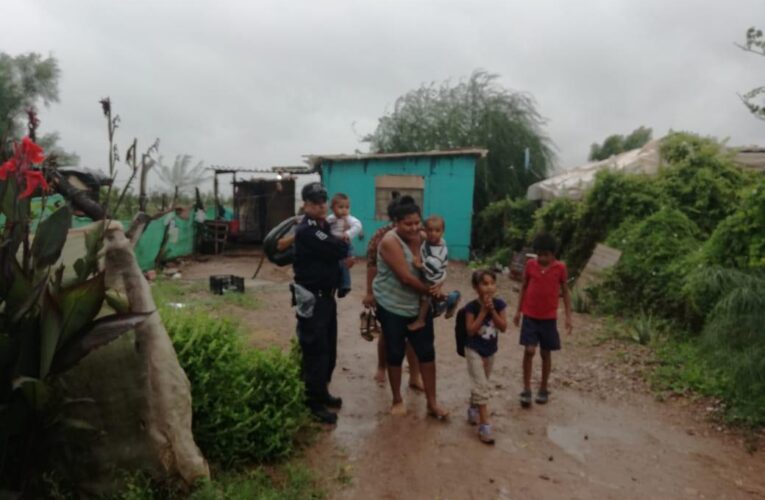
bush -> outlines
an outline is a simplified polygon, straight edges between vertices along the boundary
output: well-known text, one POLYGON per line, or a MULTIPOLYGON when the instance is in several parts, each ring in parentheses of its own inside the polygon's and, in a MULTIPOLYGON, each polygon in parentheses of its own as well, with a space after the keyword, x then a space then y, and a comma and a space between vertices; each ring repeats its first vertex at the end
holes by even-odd
POLYGON ((697 341, 669 337, 656 346, 656 352, 659 359, 659 364, 651 375, 651 382, 654 389, 681 394, 693 391, 708 397, 721 398, 725 395, 728 383, 725 374, 721 371, 721 367, 713 365, 704 355, 697 341))
POLYGON ((596 181, 585 197, 584 202, 568 252, 564 256, 573 275, 577 274, 584 266, 591 255, 597 243, 604 241, 609 233, 617 228, 628 218, 641 219, 659 210, 662 205, 662 195, 656 183, 647 176, 601 171, 596 176, 596 181))
POLYGON ((676 373, 689 382, 689 386, 705 394, 722 398, 726 404, 726 416, 732 421, 752 426, 762 426, 765 421, 765 272, 758 270, 743 271, 732 269, 712 268, 700 268, 689 277, 686 291, 696 307, 707 311, 701 341, 684 348, 691 353, 684 362, 685 371, 676 373), (708 371, 713 375, 713 381, 709 381, 708 371))
POLYGON ((250 350, 243 345, 232 322, 203 314, 164 310, 162 317, 171 336, 180 362, 191 382, 194 414, 193 431, 197 443, 208 458, 225 466, 236 465, 252 461, 264 461, 284 458, 293 450, 295 435, 305 422, 304 387, 300 377, 300 366, 296 358, 275 349, 264 351, 250 350))
POLYGON ((748 177, 741 169, 734 164, 732 155, 716 140, 685 133, 673 133, 662 141, 661 150, 662 157, 666 163, 660 171, 659 184, 670 203, 684 213, 699 226, 706 235, 710 234, 721 220, 730 215, 736 208, 740 190, 746 185, 748 177))
POLYGON ((558 242, 558 253, 563 256, 569 249, 574 238, 578 222, 581 216, 581 204, 575 201, 565 198, 558 198, 545 205, 534 213, 534 224, 529 236, 544 232, 554 236, 558 242))
POLYGON ((735 212, 719 224, 710 238, 704 245, 702 255, 705 264, 710 265, 733 267, 744 269, 748 267, 765 268, 765 179, 760 179, 756 186, 746 194, 735 212))
POLYGON ((686 263, 700 244, 698 240, 699 230, 683 213, 675 209, 665 208, 639 222, 627 222, 628 226, 614 233, 621 239, 609 238, 608 244, 622 250, 622 257, 609 275, 605 285, 612 290, 622 306, 628 309, 659 313, 665 316, 676 316, 684 314, 685 308, 681 293, 682 288, 689 270, 686 263))
POLYGON ((474 241, 477 248, 486 253, 505 247, 518 251, 522 249, 527 241, 529 231, 533 224, 533 215, 536 207, 534 203, 524 199, 508 199, 492 203, 477 215, 476 219, 474 241))
POLYGON ((716 364, 724 368, 731 382, 725 396, 729 405, 729 418, 751 425, 765 425, 765 272, 753 271, 746 273, 734 270, 718 270, 712 273, 706 272, 704 280, 710 288, 719 290, 720 298, 707 316, 702 338, 706 355, 716 364))

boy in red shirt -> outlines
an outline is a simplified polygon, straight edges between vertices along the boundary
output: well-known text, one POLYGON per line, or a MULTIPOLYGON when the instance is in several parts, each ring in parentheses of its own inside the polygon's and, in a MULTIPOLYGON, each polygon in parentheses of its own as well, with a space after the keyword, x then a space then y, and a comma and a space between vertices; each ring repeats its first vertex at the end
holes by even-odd
POLYGON ((565 311, 565 330, 570 335, 572 330, 570 293, 566 284, 568 278, 566 264, 555 259, 556 240, 548 234, 540 234, 535 239, 532 246, 538 257, 527 262, 524 273, 524 281, 514 322, 516 326, 521 325, 521 314, 523 318, 519 343, 524 346, 523 373, 524 389, 520 396, 521 405, 528 408, 532 402, 531 383, 532 362, 539 344, 542 361, 542 377, 540 387, 535 400, 537 404, 546 404, 549 398, 548 381, 551 370, 551 352, 561 348, 560 339, 557 327, 557 313, 559 296, 562 289, 565 311))

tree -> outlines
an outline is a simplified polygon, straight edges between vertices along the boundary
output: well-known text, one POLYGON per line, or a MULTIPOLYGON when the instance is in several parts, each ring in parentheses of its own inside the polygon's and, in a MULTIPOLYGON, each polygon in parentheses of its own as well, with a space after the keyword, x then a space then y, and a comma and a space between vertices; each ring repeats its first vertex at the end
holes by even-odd
MULTIPOLYGON (((755 88, 739 96, 744 104, 755 117, 765 121, 765 85, 755 88), (761 103, 756 102, 759 98, 761 103)), ((741 49, 761 56, 765 56, 765 37, 762 30, 752 27, 747 30, 745 44, 737 44, 741 49)))
MULTIPOLYGON (((29 53, 16 56, 0 53, 0 158, 8 158, 11 153, 9 146, 11 138, 20 137, 26 135, 24 131, 28 111, 35 109, 41 104, 47 107, 52 103, 58 102, 58 84, 60 73, 57 60, 51 56, 44 58, 38 53, 29 53)), ((55 132, 40 137, 38 141, 48 153, 49 157, 55 156, 58 165, 75 165, 80 161, 76 154, 66 152, 58 146, 59 134, 55 132)))
POLYGON ((190 188, 195 187, 210 179, 210 175, 205 174, 205 167, 203 161, 199 161, 191 168, 191 164, 193 157, 190 155, 176 155, 172 168, 164 164, 164 158, 160 155, 156 168, 156 172, 162 182, 171 189, 178 188, 179 193, 183 194, 190 188))
POLYGON ((467 80, 453 85, 449 80, 439 85, 429 84, 407 93, 397 99, 393 112, 380 118, 376 130, 364 138, 373 152, 384 153, 441 150, 470 147, 488 148, 488 157, 477 166, 474 208, 477 213, 491 202, 510 196, 515 197, 524 196, 529 185, 546 177, 553 165, 555 157, 552 142, 542 129, 545 121, 537 110, 535 101, 531 95, 506 89, 497 83, 498 75, 476 70, 467 80))
POLYGON ((609 136, 604 140, 602 146, 595 142, 591 145, 589 157, 589 161, 598 161, 607 159, 614 155, 642 147, 652 139, 652 129, 640 126, 627 136, 616 134, 609 136))

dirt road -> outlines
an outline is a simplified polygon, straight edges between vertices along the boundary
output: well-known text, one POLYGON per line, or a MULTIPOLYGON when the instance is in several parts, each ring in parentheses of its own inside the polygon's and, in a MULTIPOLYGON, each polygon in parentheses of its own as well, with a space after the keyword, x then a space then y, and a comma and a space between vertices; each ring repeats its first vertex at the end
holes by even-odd
MULTIPOLYGON (((374 383, 375 346, 358 336, 358 317, 363 290, 364 262, 353 268, 354 292, 339 303, 339 360, 331 390, 345 400, 337 427, 326 432, 308 453, 311 463, 324 477, 334 499, 673 499, 697 498, 718 499, 765 498, 765 453, 747 454, 739 438, 710 422, 703 405, 687 401, 658 402, 640 377, 642 348, 621 342, 597 342, 602 328, 588 316, 575 316, 575 335, 564 339, 564 349, 554 356, 550 404, 525 410, 518 405, 521 351, 516 328, 501 338, 493 376, 496 392, 491 404, 497 443, 492 447, 480 443, 464 418, 470 389, 464 359, 455 354, 452 322, 437 319, 438 398, 453 414, 445 424, 426 417, 424 395, 409 390, 404 394, 409 413, 406 417, 389 416, 390 392, 374 383)), ((287 345, 294 332, 295 321, 288 304, 286 285, 290 272, 266 264, 259 277, 271 283, 260 283, 257 294, 264 306, 240 316, 250 326, 254 345, 287 345)), ((214 273, 252 274, 256 262, 250 256, 190 264, 184 271, 184 279, 200 279, 214 273)), ((467 269, 456 264, 450 268, 448 289, 456 288, 471 298, 467 269)), ((506 278, 500 278, 501 295, 515 307, 517 297, 506 278)))

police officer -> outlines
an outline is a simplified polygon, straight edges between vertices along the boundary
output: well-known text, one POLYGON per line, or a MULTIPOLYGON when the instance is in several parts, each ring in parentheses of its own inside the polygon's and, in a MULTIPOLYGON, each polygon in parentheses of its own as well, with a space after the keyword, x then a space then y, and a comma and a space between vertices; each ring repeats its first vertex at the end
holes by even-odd
POLYGON ((339 285, 339 262, 348 256, 348 243, 331 235, 329 226, 325 219, 328 211, 327 203, 328 197, 326 189, 321 183, 316 182, 305 185, 301 192, 305 215, 298 225, 295 234, 295 255, 294 268, 298 314, 297 334, 302 351, 302 374, 306 388, 307 404, 312 414, 318 421, 333 424, 337 422, 337 414, 327 411, 327 407, 340 409, 342 400, 329 394, 328 387, 336 362, 337 332, 337 314, 335 294, 339 285), (314 306, 310 312, 310 303, 314 306))

